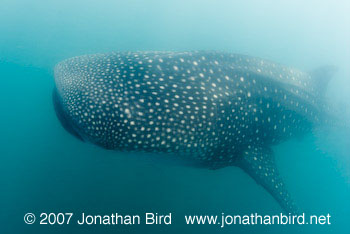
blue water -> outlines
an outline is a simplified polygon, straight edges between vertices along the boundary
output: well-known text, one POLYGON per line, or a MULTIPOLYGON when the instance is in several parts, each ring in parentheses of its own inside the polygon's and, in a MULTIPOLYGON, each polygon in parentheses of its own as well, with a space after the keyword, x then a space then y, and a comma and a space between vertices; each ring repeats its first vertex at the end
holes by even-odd
POLYGON ((338 67, 338 72, 330 84, 327 96, 331 105, 339 108, 343 118, 350 120, 350 33, 348 29, 350 5, 347 1, 304 1, 300 0, 288 1, 269 0, 265 1, 233 1, 181 0, 175 1, 149 0, 107 1, 57 0, 48 1, 38 0, 2 0, 0 4, 0 161, 0 233, 117 233, 121 231, 131 233, 206 233, 350 233, 350 132, 344 123, 332 128, 325 126, 300 139, 294 139, 274 147, 278 167, 292 195, 303 211, 315 214, 332 214, 331 225, 287 226, 230 226, 222 229, 214 225, 184 225, 184 214, 221 214, 280 213, 280 208, 271 196, 238 168, 225 168, 221 170, 208 170, 163 163, 155 159, 141 159, 135 155, 109 151, 78 141, 64 130, 55 116, 51 98, 53 86, 53 68, 56 63, 71 56, 101 52, 136 50, 221 50, 261 57, 308 71, 319 66, 331 64, 338 67), (142 214, 146 212, 173 213, 173 225, 98 226, 56 225, 26 225, 22 218, 28 211, 38 215, 42 212, 65 212, 101 214, 116 212, 127 214, 142 214))

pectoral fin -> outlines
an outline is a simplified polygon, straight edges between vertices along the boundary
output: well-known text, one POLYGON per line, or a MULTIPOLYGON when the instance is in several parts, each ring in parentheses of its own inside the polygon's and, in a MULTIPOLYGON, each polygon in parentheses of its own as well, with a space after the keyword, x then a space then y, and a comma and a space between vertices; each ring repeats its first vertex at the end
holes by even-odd
POLYGON ((297 208, 285 187, 285 185, 279 174, 277 169, 276 169, 274 156, 272 151, 270 148, 258 147, 252 147, 243 152, 243 154, 238 161, 238 166, 244 170, 248 174, 259 184, 265 188, 277 201, 280 205, 286 212, 295 214, 299 212, 297 212, 297 208))

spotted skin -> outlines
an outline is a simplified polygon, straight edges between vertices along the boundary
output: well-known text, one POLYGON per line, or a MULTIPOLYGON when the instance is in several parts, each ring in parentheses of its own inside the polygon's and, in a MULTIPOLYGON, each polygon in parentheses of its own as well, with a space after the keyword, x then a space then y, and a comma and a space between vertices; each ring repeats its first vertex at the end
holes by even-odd
POLYGON ((193 160, 209 168, 219 168, 227 166, 239 166, 270 192, 287 212, 295 212, 295 207, 278 174, 270 147, 292 137, 304 134, 311 130, 312 126, 320 122, 319 116, 323 108, 317 101, 321 95, 315 89, 315 81, 306 73, 262 59, 229 53, 198 51, 192 52, 131 52, 89 55, 71 58, 60 63, 55 67, 55 103, 59 103, 58 112, 64 112, 62 123, 72 133, 85 141, 94 143, 104 148, 123 151, 166 152, 175 154, 186 160, 193 160))

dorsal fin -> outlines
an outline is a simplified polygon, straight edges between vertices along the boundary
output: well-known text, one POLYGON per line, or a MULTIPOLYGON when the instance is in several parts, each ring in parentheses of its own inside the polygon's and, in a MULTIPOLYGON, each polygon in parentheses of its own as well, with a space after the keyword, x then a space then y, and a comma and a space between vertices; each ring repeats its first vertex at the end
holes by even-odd
POLYGON ((322 66, 315 69, 309 72, 310 75, 312 79, 316 90, 319 94, 320 96, 324 96, 325 92, 326 94, 328 84, 329 82, 338 70, 337 67, 330 65, 326 65, 328 66, 322 66))
POLYGON ((241 168, 254 179, 257 183, 265 188, 277 201, 280 205, 286 212, 294 214, 298 213, 297 208, 290 196, 289 193, 285 187, 283 180, 281 178, 275 165, 275 161, 273 153, 270 148, 264 148, 259 146, 248 149, 244 151, 242 156, 239 158, 237 166, 241 168))

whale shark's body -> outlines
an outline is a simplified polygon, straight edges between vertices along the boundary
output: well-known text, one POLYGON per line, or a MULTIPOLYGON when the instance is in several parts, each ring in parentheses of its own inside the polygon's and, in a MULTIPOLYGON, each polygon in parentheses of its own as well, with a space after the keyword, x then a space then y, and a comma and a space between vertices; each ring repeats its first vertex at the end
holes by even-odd
POLYGON ((271 146, 295 136, 302 135, 310 131, 312 127, 322 121, 323 104, 320 100, 324 89, 313 77, 304 72, 257 58, 228 53, 212 52, 127 52, 81 56, 69 59, 58 64, 55 69, 55 79, 54 102, 57 115, 66 129, 81 140, 91 142, 107 149, 133 151, 155 152, 176 154, 184 160, 191 160, 209 168, 219 168, 227 166, 237 166, 243 169, 268 191, 287 212, 295 212, 295 207, 276 169, 271 146))

